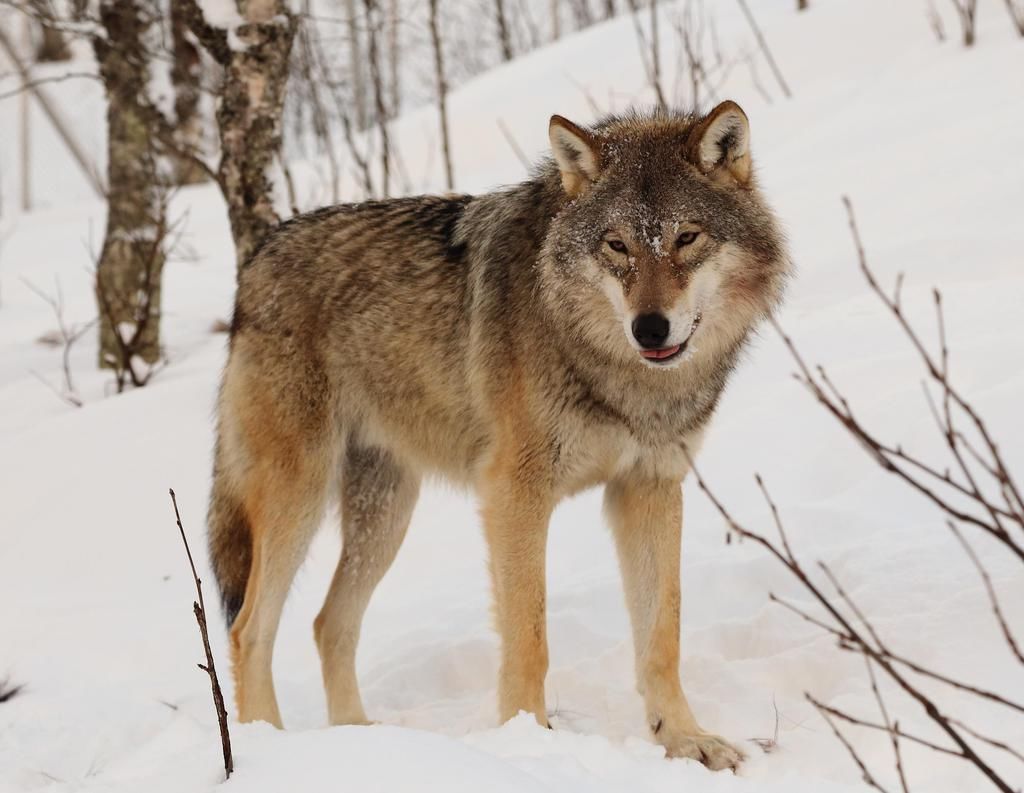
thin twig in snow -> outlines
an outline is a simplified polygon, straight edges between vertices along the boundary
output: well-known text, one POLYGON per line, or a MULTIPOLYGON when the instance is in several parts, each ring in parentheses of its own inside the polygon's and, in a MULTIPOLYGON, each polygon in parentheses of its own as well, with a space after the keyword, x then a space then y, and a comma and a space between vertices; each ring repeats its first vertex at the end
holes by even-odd
POLYGON ((200 631, 206 657, 206 664, 197 664, 209 676, 220 733, 226 778, 229 778, 233 770, 233 758, 227 720, 227 715, 223 695, 215 667, 215 663, 209 639, 205 607, 202 590, 202 582, 198 576, 181 519, 174 490, 168 489, 175 513, 175 518, 187 555, 199 599, 193 603, 193 608, 200 631))

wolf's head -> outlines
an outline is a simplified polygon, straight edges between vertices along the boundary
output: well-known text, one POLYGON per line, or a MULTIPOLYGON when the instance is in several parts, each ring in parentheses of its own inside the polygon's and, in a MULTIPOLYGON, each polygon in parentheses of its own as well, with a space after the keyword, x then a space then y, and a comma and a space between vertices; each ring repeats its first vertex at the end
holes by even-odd
POLYGON ((687 352, 735 349, 757 321, 768 316, 779 301, 789 265, 784 240, 753 179, 748 118, 738 105, 727 100, 703 117, 661 111, 608 118, 589 130, 554 115, 549 130, 555 163, 568 200, 551 223, 541 262, 546 295, 575 333, 611 352, 653 367, 671 367, 687 359, 687 352))

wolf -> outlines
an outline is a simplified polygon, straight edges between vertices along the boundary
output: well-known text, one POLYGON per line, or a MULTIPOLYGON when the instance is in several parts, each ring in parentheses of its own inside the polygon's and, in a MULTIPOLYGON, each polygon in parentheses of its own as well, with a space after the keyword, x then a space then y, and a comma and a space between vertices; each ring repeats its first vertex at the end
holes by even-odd
POLYGON ((545 619, 545 547, 550 514, 560 499, 603 484, 605 512, 614 535, 632 628, 637 681, 651 732, 671 757, 696 758, 712 769, 736 768, 741 751, 699 726, 686 700, 679 675, 682 484, 729 378, 754 330, 779 305, 790 268, 784 237, 754 178, 748 116, 730 100, 704 115, 669 110, 633 111, 584 127, 554 115, 548 127, 552 153, 524 183, 485 194, 413 197, 327 207, 281 224, 240 271, 226 367, 219 396, 213 487, 208 519, 210 551, 228 622, 238 718, 282 726, 271 674, 273 645, 285 598, 329 501, 340 499, 344 548, 314 628, 331 724, 368 724, 356 681, 355 659, 363 612, 403 541, 424 475, 436 475, 474 490, 480 501, 500 644, 498 708, 502 722, 524 710, 548 726, 544 687, 548 661, 545 619))

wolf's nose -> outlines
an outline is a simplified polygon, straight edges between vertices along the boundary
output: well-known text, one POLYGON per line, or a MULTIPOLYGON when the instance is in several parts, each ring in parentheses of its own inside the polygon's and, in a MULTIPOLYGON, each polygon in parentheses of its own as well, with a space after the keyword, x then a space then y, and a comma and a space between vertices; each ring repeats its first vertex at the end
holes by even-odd
POLYGON ((668 319, 659 313, 649 313, 640 315, 634 319, 631 326, 634 337, 641 346, 646 349, 661 348, 669 335, 670 323, 668 319))

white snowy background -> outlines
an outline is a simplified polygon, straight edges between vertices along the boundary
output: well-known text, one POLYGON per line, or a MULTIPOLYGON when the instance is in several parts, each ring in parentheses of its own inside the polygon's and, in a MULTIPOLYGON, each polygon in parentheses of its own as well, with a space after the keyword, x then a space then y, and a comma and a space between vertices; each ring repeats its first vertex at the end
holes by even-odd
MULTIPOLYGON (((495 724, 497 637, 491 629, 484 546, 471 496, 437 485, 426 489, 405 545, 367 612, 358 664, 367 711, 381 726, 328 728, 311 626, 339 553, 337 516, 330 514, 286 606, 275 657, 277 689, 287 730, 231 723, 237 773, 222 787, 220 745, 191 604, 195 595, 166 491, 175 488, 210 601, 215 599, 204 547, 214 398, 227 340, 209 328, 231 310, 235 262, 222 201, 214 186, 183 189, 172 204, 190 254, 165 268, 163 334, 169 363, 147 388, 114 396, 91 334, 74 347, 71 364, 84 407, 63 405, 37 378, 60 384, 60 351, 35 341, 56 327, 52 311, 24 282, 50 292, 59 278, 68 322, 86 322, 95 315, 89 272, 103 234, 104 211, 47 125, 33 109, 32 165, 36 210, 18 214, 18 98, 0 101, 0 677, 26 687, 0 709, 0 790, 176 791, 738 791, 839 793, 866 789, 856 769, 803 693, 872 719, 878 714, 861 658, 838 651, 832 638, 767 601, 769 591, 809 606, 797 583, 753 543, 725 544, 725 524, 691 480, 686 483, 681 677, 701 724, 741 744, 750 757, 736 775, 665 757, 648 736, 632 675, 632 649, 613 548, 595 491, 560 506, 552 523, 548 579, 551 664, 546 691, 556 730, 543 730, 526 718, 495 724), (772 737, 778 711, 778 747, 766 755, 750 739, 772 737)), ((1024 472, 1024 43, 1011 28, 1000 0, 980 0, 978 45, 960 47, 951 3, 936 2, 951 37, 940 45, 929 28, 924 0, 815 0, 799 15, 792 0, 751 1, 795 97, 780 97, 762 60, 757 73, 774 98, 765 101, 746 68, 735 68, 720 94, 738 100, 751 118, 754 159, 762 185, 784 222, 799 270, 780 320, 812 363, 824 362, 863 420, 893 440, 941 459, 942 448, 922 394, 919 361, 859 276, 840 196, 854 200, 868 256, 885 284, 904 271, 906 309, 932 339, 931 287, 945 294, 954 379, 986 417, 1011 465, 1024 472)), ((1001 641, 981 581, 934 508, 891 481, 790 376, 794 364, 773 331, 766 329, 728 389, 698 465, 717 495, 753 529, 772 530, 752 474, 764 475, 803 560, 826 560, 881 633, 900 651, 936 668, 1024 700, 1024 673, 1001 641)), ((594 120, 586 92, 607 111, 650 100, 632 21, 624 16, 517 59, 461 85, 450 100, 457 189, 478 192, 525 176, 498 127, 500 118, 528 155, 543 156, 549 114, 594 120)), ((434 107, 422 106, 398 118, 391 129, 418 190, 442 188, 434 107)), ((965 793, 990 789, 980 776, 954 760, 906 747, 907 775, 918 792, 965 793)), ((98 83, 71 81, 48 86, 90 151, 102 151, 104 107, 98 83)), ((929 688, 979 729, 1024 747, 1024 718, 929 688)), ((1021 566, 973 535, 1016 628, 1024 628, 1021 566)), ((753 40, 735 2, 709 2, 725 50, 753 49, 753 40)), ((882 782, 896 788, 886 736, 849 732, 882 782)), ((916 705, 883 688, 904 730, 937 736, 916 705)), ((218 615, 210 627, 223 681, 231 698, 224 628, 218 615)), ((1024 765, 997 751, 989 760, 1021 789, 1024 765)), ((317 165, 298 169, 304 201, 315 201, 317 165)), ((664 26, 668 86, 675 80, 675 39, 664 26)))

